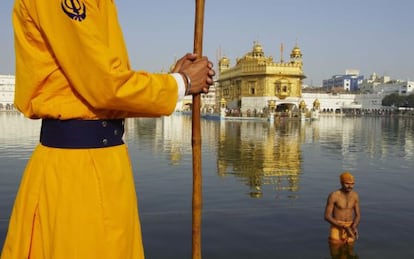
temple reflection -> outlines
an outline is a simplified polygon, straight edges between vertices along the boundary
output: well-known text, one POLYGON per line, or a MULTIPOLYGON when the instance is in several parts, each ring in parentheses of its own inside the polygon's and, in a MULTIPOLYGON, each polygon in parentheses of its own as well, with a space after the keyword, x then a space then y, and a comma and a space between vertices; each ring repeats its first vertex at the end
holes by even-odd
MULTIPOLYGON (((373 119, 366 122, 350 118, 323 117, 316 121, 303 121, 282 119, 277 119, 273 122, 240 120, 236 121, 228 120, 222 121, 202 119, 201 123, 202 143, 202 156, 210 156, 207 160, 216 162, 215 168, 212 164, 202 166, 208 166, 208 172, 203 170, 203 174, 217 174, 220 178, 232 177, 246 186, 246 193, 254 198, 259 198, 264 196, 267 191, 269 195, 277 195, 286 191, 289 198, 296 198, 300 187, 303 157, 302 149, 304 145, 325 149, 328 154, 339 155, 345 168, 351 170, 355 169, 358 163, 358 153, 363 149, 367 156, 386 157, 389 152, 389 143, 397 142, 407 155, 407 160, 413 152, 413 146, 412 120, 406 120, 402 121, 390 119, 377 120, 373 119), (399 128, 398 133, 394 138, 385 138, 382 129, 384 124, 391 127, 399 128), (368 134, 363 128, 366 123, 371 129, 368 134), (357 145, 361 138, 366 139, 365 143, 357 145)), ((178 114, 171 116, 155 119, 147 118, 128 119, 126 123, 126 133, 125 138, 132 148, 150 144, 152 151, 168 159, 173 166, 189 165, 191 161, 191 135, 192 131, 191 116, 178 114)))
MULTIPOLYGON (((253 198, 259 198, 263 196, 265 189, 270 188, 271 196, 283 191, 292 192, 288 196, 292 198, 296 197, 296 193, 299 189, 302 159, 301 146, 306 141, 319 141, 319 128, 311 123, 283 120, 274 120, 274 123, 251 121, 224 121, 202 120, 201 126, 203 153, 216 154, 216 172, 203 172, 207 173, 216 173, 220 177, 233 177, 247 186, 246 192, 253 198)), ((177 115, 154 120, 144 118, 127 120, 126 127, 126 139, 135 141, 131 144, 138 144, 144 138, 150 138, 151 145, 156 153, 167 155, 171 165, 179 165, 183 163, 191 163, 188 159, 188 155, 191 154, 191 117, 177 115)))
POLYGON ((268 185, 277 192, 282 191, 288 191, 295 192, 299 189, 299 185, 301 170, 301 144, 303 131, 300 122, 296 121, 282 121, 284 120, 273 123, 263 123, 247 121, 235 122, 228 121, 221 124, 218 151, 217 170, 219 175, 223 177, 231 175, 237 178, 249 188, 249 195, 254 198, 260 198, 263 194, 263 186, 268 185))

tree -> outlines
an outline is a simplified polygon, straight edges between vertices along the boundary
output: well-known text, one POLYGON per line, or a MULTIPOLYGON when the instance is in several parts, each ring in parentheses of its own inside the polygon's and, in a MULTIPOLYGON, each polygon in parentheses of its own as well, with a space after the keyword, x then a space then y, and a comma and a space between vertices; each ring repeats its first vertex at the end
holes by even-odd
POLYGON ((407 96, 407 106, 413 108, 414 108, 414 94, 410 94, 412 95, 407 96))
POLYGON ((385 106, 393 106, 398 107, 404 104, 404 101, 402 96, 401 96, 397 93, 392 93, 392 94, 385 96, 382 101, 382 105, 385 106))
POLYGON ((411 94, 407 96, 402 96, 397 93, 393 93, 393 94, 388 95, 383 98, 382 103, 383 106, 405 107, 409 107, 414 108, 414 94, 411 94))

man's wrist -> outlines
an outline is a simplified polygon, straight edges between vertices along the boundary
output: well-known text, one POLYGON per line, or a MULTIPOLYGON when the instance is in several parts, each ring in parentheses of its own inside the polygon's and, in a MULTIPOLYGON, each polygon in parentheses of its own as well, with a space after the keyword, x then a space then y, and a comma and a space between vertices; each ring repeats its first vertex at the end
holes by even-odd
POLYGON ((183 77, 186 87, 185 95, 189 95, 191 90, 191 78, 184 72, 179 72, 182 77, 183 77))
POLYGON ((186 90, 186 84, 185 80, 181 74, 177 72, 169 74, 172 76, 173 76, 177 83, 178 89, 178 101, 180 101, 184 98, 186 90))

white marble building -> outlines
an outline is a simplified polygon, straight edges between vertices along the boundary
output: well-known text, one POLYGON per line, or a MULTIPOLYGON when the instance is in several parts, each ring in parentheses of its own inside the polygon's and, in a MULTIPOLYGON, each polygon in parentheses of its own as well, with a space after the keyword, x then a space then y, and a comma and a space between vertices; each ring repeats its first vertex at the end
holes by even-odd
POLYGON ((14 100, 15 76, 13 75, 0 75, 0 110, 13 110, 14 108, 14 104, 13 106, 14 100))

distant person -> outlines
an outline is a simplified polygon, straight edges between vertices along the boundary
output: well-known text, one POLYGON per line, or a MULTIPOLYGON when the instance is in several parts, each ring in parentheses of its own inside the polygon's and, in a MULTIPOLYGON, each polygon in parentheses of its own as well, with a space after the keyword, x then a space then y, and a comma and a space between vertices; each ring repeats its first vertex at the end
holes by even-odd
MULTIPOLYGON (((150 117, 168 115, 174 111, 177 101, 185 95, 207 93, 213 82, 214 71, 208 58, 189 54, 183 56, 176 64, 171 74, 155 74, 132 69, 118 19, 115 2, 111 0, 79 0, 73 1, 15 0, 13 12, 16 64, 15 106, 27 117, 33 119, 42 119, 40 142, 35 149, 27 165, 18 191, 9 223, 8 233, 1 253, 1 259, 21 259, 25 258, 44 259, 143 259, 144 254, 132 168, 127 148, 123 141, 124 119, 130 117, 150 117)), ((150 23, 143 25, 146 30, 151 30, 150 23)), ((171 32, 180 30, 172 25, 171 32)))
POLYGON ((353 244, 358 238, 358 230, 357 228, 360 221, 360 215, 359 198, 358 193, 354 191, 354 178, 352 174, 348 172, 345 172, 340 175, 341 188, 331 193, 328 197, 325 210, 325 220, 331 223, 329 239, 329 243, 334 245, 353 244))

